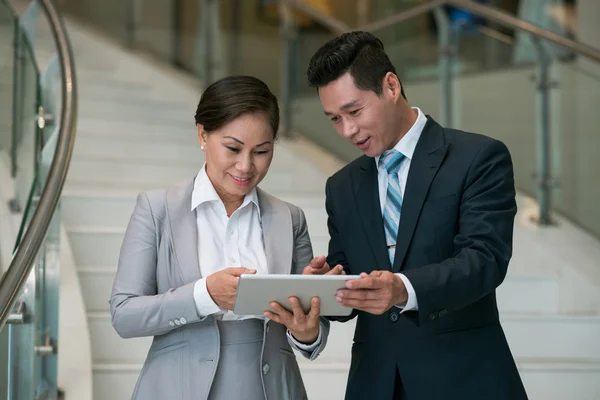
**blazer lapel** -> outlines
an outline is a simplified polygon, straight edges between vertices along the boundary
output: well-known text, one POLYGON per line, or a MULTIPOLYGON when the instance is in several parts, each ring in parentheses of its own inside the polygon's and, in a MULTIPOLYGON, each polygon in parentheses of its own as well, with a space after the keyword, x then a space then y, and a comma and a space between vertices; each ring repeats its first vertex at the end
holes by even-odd
POLYGON ((197 280, 201 277, 198 254, 198 235, 195 209, 191 211, 191 197, 194 183, 194 179, 191 180, 167 190, 166 196, 167 214, 171 231, 171 242, 176 260, 180 270, 184 284, 197 280))
POLYGON ((363 227, 375 257, 376 262, 379 267, 374 269, 390 269, 390 263, 387 250, 380 205, 378 180, 376 164, 373 158, 364 156, 363 161, 359 168, 352 170, 352 180, 357 209, 362 221, 363 227))
POLYGON ((393 272, 400 271, 410 245, 419 216, 430 186, 445 157, 448 145, 444 143, 443 128, 429 117, 415 150, 408 175, 402 207, 394 261, 393 272))
POLYGON ((289 274, 291 271, 293 247, 293 226, 290 212, 287 206, 283 202, 276 199, 258 188, 257 190, 261 214, 262 231, 268 270, 270 274, 289 274))

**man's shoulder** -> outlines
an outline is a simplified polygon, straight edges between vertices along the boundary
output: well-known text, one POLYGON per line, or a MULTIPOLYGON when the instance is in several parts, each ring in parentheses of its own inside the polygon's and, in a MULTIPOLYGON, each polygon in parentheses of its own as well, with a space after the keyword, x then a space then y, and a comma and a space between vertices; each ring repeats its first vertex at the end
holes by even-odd
POLYGON ((498 140, 484 134, 449 128, 444 128, 444 134, 454 148, 469 150, 479 149, 484 147, 496 145, 503 143, 498 140))
POLYGON ((351 179, 351 175, 354 171, 368 167, 370 163, 374 163, 374 158, 362 155, 347 164, 331 176, 329 179, 330 184, 336 184, 343 183, 347 180, 351 179))

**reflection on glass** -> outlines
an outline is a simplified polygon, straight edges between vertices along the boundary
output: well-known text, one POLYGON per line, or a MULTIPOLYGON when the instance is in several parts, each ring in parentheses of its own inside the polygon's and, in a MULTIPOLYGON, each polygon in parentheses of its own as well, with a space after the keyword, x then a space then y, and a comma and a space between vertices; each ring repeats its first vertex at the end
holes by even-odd
POLYGON ((19 75, 21 81, 19 86, 20 94, 19 98, 22 102, 19 106, 20 116, 19 114, 21 131, 17 139, 17 165, 16 188, 15 199, 20 209, 24 208, 36 172, 37 162, 39 131, 36 120, 39 104, 39 74, 33 51, 28 40, 25 35, 21 33, 22 52, 23 56, 20 64, 21 72, 19 75))

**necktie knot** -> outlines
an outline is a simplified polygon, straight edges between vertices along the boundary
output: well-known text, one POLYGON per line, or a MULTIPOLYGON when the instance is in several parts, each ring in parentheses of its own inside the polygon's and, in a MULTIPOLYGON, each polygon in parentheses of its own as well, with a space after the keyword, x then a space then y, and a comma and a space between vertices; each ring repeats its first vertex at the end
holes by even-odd
POLYGON ((388 174, 397 174, 399 170, 400 164, 404 156, 403 154, 394 149, 388 150, 383 153, 380 159, 380 163, 384 164, 388 174))

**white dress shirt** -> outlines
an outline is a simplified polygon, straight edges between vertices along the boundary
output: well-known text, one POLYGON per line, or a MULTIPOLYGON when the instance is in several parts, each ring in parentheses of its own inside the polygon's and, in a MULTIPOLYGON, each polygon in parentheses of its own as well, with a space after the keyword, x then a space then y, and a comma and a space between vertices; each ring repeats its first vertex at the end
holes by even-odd
MULTIPOLYGON (((417 120, 409 130, 393 148, 405 156, 400 163, 398 174, 399 182, 402 198, 404 199, 405 189, 411 162, 417 144, 427 120, 426 116, 422 112, 419 108, 412 107, 418 114, 417 120)), ((379 160, 380 156, 376 156, 375 161, 378 168, 378 180, 380 204, 382 215, 385 207, 388 182, 388 174, 385 165, 379 165, 379 160)), ((413 286, 404 274, 397 274, 402 280, 407 289, 408 297, 406 304, 399 304, 398 307, 403 308, 402 312, 413 310, 418 310, 418 305, 416 295, 413 286)))
MULTIPOLYGON (((260 209, 257 192, 255 188, 246 195, 241 206, 228 217, 226 209, 207 175, 205 164, 199 172, 195 180, 191 201, 191 209, 196 211, 196 216, 198 236, 198 249, 199 267, 202 278, 197 281, 194 286, 194 299, 199 316, 215 315, 216 318, 224 320, 239 320, 253 318, 264 319, 264 315, 254 316, 240 316, 235 314, 230 310, 226 310, 217 305, 208 292, 206 284, 206 277, 228 267, 244 267, 250 269, 256 269, 256 274, 269 274, 263 240, 260 209)), ((321 340, 321 329, 317 341, 310 345, 305 345, 296 341, 288 332, 288 336, 299 348, 309 351, 314 350, 319 344, 321 340)))
POLYGON ((268 274, 267 264, 262 234, 260 210, 256 188, 246 195, 241 206, 228 217, 226 209, 222 201, 216 192, 206 173, 204 165, 195 179, 191 204, 192 210, 196 209, 196 214, 198 237, 198 252, 200 271, 202 278, 196 282, 194 289, 194 297, 199 314, 203 316, 215 314, 222 320, 238 320, 250 318, 263 318, 263 316, 237 316, 232 311, 223 309, 217 305, 209 295, 206 285, 206 277, 228 267, 244 267, 250 269, 256 269, 256 274, 268 274))

